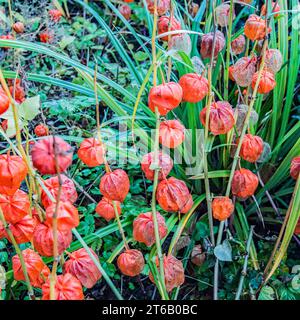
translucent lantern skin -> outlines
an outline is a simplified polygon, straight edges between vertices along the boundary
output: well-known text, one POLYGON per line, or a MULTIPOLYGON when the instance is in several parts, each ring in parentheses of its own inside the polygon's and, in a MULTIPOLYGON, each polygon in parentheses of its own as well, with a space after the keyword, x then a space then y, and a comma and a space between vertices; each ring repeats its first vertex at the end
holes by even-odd
MULTIPOLYGON (((167 292, 170 292, 175 288, 180 286, 185 282, 184 269, 181 261, 177 259, 173 256, 171 255, 167 255, 169 256, 164 256, 163 260, 164 270, 165 283, 167 292)), ((154 284, 154 278, 152 274, 150 272, 149 277, 149 278, 154 284)), ((156 264, 159 270, 159 261, 157 257, 156 262, 156 264)))
MULTIPOLYGON (((82 248, 76 251, 75 251, 70 254, 70 258, 64 265, 64 272, 71 274, 79 280, 84 287, 88 288, 92 288, 102 276, 100 272, 91 258, 85 249, 82 248)), ((99 260, 95 252, 90 248, 90 250, 97 261, 99 260)))
POLYGON ((164 146, 168 148, 175 148, 181 144, 184 140, 185 136, 185 127, 177 120, 165 120, 167 121, 163 121, 160 123, 159 134, 159 142, 164 146))
MULTIPOLYGON (((33 239, 33 243, 35 248, 40 255, 48 257, 52 257, 53 255, 53 231, 51 227, 46 225, 47 224, 40 223, 35 229, 33 239)), ((64 232, 58 230, 58 254, 62 254, 62 252, 68 248, 72 240, 72 231, 64 232)))
POLYGON ((10 92, 15 101, 20 104, 25 101, 25 91, 23 87, 18 83, 14 85, 9 87, 10 92))
POLYGON ((17 22, 13 24, 13 29, 15 32, 20 34, 24 32, 25 28, 23 23, 21 22, 17 22))
POLYGON ((26 164, 22 158, 18 156, 13 155, 9 155, 5 154, 7 155, 0 155, 0 185, 6 187, 11 188, 15 188, 16 186, 18 190, 21 183, 25 178, 28 172, 28 170, 26 164))
POLYGON ((130 20, 131 14, 131 8, 127 5, 123 4, 125 5, 121 5, 119 8, 119 12, 123 15, 126 20, 130 20))
MULTIPOLYGON (((67 274, 57 276, 55 287, 55 292, 54 299, 57 300, 83 300, 84 296, 82 286, 79 280, 69 273, 65 273, 67 274)), ((44 285, 43 283, 42 290, 42 300, 50 300, 50 279, 48 279, 44 285)))
MULTIPOLYGON (((166 154, 161 151, 159 151, 158 156, 158 164, 161 169, 159 171, 158 175, 158 179, 161 180, 165 179, 173 168, 173 161, 170 157, 170 156, 166 154)), ((150 168, 153 163, 154 159, 154 152, 150 152, 152 153, 145 154, 142 159, 141 164, 141 168, 145 175, 148 180, 153 180, 155 171, 151 169, 150 168)))
POLYGON ((173 177, 162 181, 161 181, 157 187, 156 198, 161 208, 168 212, 179 212, 183 214, 187 213, 193 205, 193 200, 191 195, 184 181, 179 180, 173 177))
MULTIPOLYGON (((78 196, 75 185, 73 181, 63 174, 62 175, 61 173, 60 178, 62 182, 60 197, 60 201, 68 201, 72 203, 72 204, 76 202, 78 196)), ((44 184, 48 191, 53 197, 55 199, 57 199, 59 187, 59 180, 57 175, 46 180, 44 180, 44 184)), ((47 208, 52 202, 42 187, 41 189, 41 198, 44 208, 47 208)))
POLYGON ((34 131, 36 135, 37 136, 39 137, 48 136, 49 132, 49 130, 47 126, 43 124, 40 124, 35 127, 34 131))
MULTIPOLYGON (((9 227, 15 239, 18 244, 26 243, 31 241, 33 237, 34 231, 36 226, 36 222, 30 215, 26 215, 23 219, 18 222, 14 224, 10 224, 9 227)), ((11 239, 7 235, 7 239, 11 242, 11 239)))
POLYGON ((57 215, 57 229, 64 232, 71 231, 71 230, 79 225, 79 217, 77 208, 73 206, 70 202, 66 201, 60 201, 58 206, 57 208, 56 203, 53 203, 47 207, 46 212, 46 219, 45 223, 49 225, 50 226, 52 226, 53 220, 53 216, 56 211, 57 215))
MULTIPOLYGON (((31 284, 37 282, 40 277, 40 273, 41 273, 45 265, 41 258, 36 252, 29 248, 24 250, 23 249, 22 253, 26 267, 29 278, 31 284)), ((18 281, 24 281, 25 277, 23 272, 21 263, 18 255, 14 255, 12 259, 12 266, 14 275, 14 279, 18 281)))
MULTIPOLYGON (((210 109, 209 126, 209 130, 213 135, 225 134, 230 131, 233 127, 235 123, 234 114, 234 112, 231 106, 228 102, 224 101, 219 101, 212 104, 210 109)), ((206 124, 206 111, 207 107, 206 107, 201 111, 200 115, 200 119, 204 127, 206 124)))
POLYGON ((283 60, 281 52, 277 49, 268 49, 266 52, 265 62, 264 69, 275 74, 280 70, 282 66, 283 60))
POLYGON ((100 165, 104 163, 104 159, 105 151, 103 144, 98 141, 97 139, 93 138, 88 138, 83 140, 78 151, 78 155, 79 159, 89 167, 95 167, 100 165))
MULTIPOLYGON (((262 40, 265 38, 266 34, 266 24, 265 20, 258 16, 254 14, 253 14, 251 15, 250 15, 245 24, 245 27, 244 32, 246 36, 247 37, 251 40, 253 41, 258 40, 262 40)), ((270 33, 272 29, 269 26, 267 29, 267 33, 270 33)))
POLYGON ((237 55, 241 54, 245 49, 246 41, 244 35, 241 35, 239 36, 231 42, 231 48, 233 53, 237 55))
MULTIPOLYGON (((170 17, 166 16, 161 16, 158 21, 158 35, 171 31, 181 30, 181 26, 180 22, 173 17, 171 20, 171 22, 170 31, 169 29, 170 17)), ((168 41, 169 36, 167 35, 159 39, 163 40, 161 41, 168 41)), ((173 36, 172 34, 171 36, 173 36)))
POLYGON ((41 272, 39 278, 32 282, 32 285, 33 287, 42 288, 42 286, 48 278, 50 274, 50 269, 46 266, 48 265, 44 265, 44 267, 41 272))
MULTIPOLYGON (((258 93, 262 94, 266 94, 273 90, 275 88, 276 84, 276 82, 272 73, 265 70, 263 70, 261 74, 261 76, 257 91, 258 93)), ((258 79, 258 72, 257 72, 253 75, 252 84, 252 89, 254 90, 256 83, 258 79)))
POLYGON ((191 262, 194 264, 198 266, 201 266, 204 262, 206 258, 206 257, 205 253, 203 253, 201 245, 195 245, 193 249, 192 248, 191 258, 191 262))
MULTIPOLYGON (((163 15, 169 10, 170 6, 170 0, 158 0, 157 3, 157 12, 158 16, 162 16, 163 15)), ((154 1, 152 0, 146 0, 149 12, 152 14, 154 14, 154 1)))
POLYGON ((139 275, 143 269, 145 264, 143 255, 142 254, 139 250, 133 249, 129 249, 120 254, 117 260, 117 263, 118 267, 123 274, 132 277, 139 275))
MULTIPOLYGON (((278 3, 274 2, 272 2, 271 7, 273 9, 269 11, 269 15, 271 12, 272 11, 272 13, 280 12, 280 7, 278 3)), ((261 16, 265 16, 267 11, 266 9, 267 9, 266 5, 264 3, 261 8, 261 16)), ((278 14, 273 15, 276 17, 277 17, 280 15, 278 14)))
MULTIPOLYGON (((116 218, 116 217, 112 201, 104 197, 103 197, 98 204, 95 210, 97 214, 103 218, 108 222, 111 220, 116 218)), ((115 201, 117 209, 119 215, 121 215, 121 204, 119 201, 115 201)))
POLYGON ((235 171, 234 176, 232 182, 232 194, 242 199, 245 199, 254 194, 258 186, 258 181, 259 183, 257 176, 249 170, 243 168, 235 171))
POLYGON ((30 210, 30 203, 28 195, 23 191, 21 190, 17 190, 14 195, 10 196, 6 195, 0 195, 0 205, 4 215, 5 219, 8 223, 16 223, 19 221, 28 214, 29 214, 30 210))
MULTIPOLYGON (((222 4, 215 8, 216 18, 217 22, 219 26, 223 27, 228 26, 230 11, 230 5, 228 4, 222 4)), ((233 10, 233 14, 232 16, 234 20, 235 18, 235 13, 233 10)))
POLYGON ((39 34, 40 41, 43 43, 49 43, 53 42, 54 38, 54 36, 52 32, 47 30, 39 34))
POLYGON ((208 93, 208 83, 207 79, 195 73, 190 73, 184 75, 180 78, 179 83, 182 88, 183 92, 183 100, 187 102, 194 103, 196 103, 202 100, 208 93))
MULTIPOLYGON (((151 246, 155 243, 155 239, 154 224, 152 216, 152 212, 145 212, 147 213, 142 213, 138 215, 138 217, 134 220, 133 225, 133 236, 136 241, 143 243, 147 246, 151 246)), ((156 214, 158 224, 159 234, 160 239, 162 239, 166 236, 167 232, 167 228, 165 222, 165 220, 163 216, 162 217, 158 211, 156 214)))
POLYGON ((228 197, 218 197, 220 198, 215 198, 212 203, 212 207, 213 217, 218 220, 221 221, 223 221, 230 217, 234 210, 234 206, 231 199, 228 197))
POLYGON ((123 202, 125 199, 129 191, 130 185, 129 179, 127 174, 124 170, 120 169, 117 169, 113 171, 105 174, 101 179, 100 184, 100 190, 104 197, 105 197, 110 200, 113 200, 123 202))
POLYGON ((243 57, 238 60, 233 66, 232 74, 237 84, 242 87, 246 87, 250 85, 252 81, 253 76, 256 71, 256 67, 257 59, 254 55, 254 57, 243 57))
POLYGON ((57 174, 55 159, 54 144, 54 140, 56 145, 58 168, 61 173, 66 171, 69 166, 71 165, 73 156, 73 151, 71 146, 61 138, 57 136, 49 136, 36 142, 32 148, 31 153, 33 164, 36 169, 42 174, 57 174))
POLYGON ((156 106, 160 115, 164 116, 170 111, 178 107, 182 100, 183 94, 182 89, 180 85, 174 82, 171 82, 163 84, 154 87, 150 90, 148 98, 148 105, 151 110, 155 113, 155 108, 156 106))
POLYGON ((262 139, 258 136, 254 136, 250 134, 246 134, 243 139, 240 152, 240 156, 245 160, 252 163, 256 162, 258 160, 262 153, 264 148, 264 144, 262 139))
MULTIPOLYGON (((211 58, 212 54, 214 38, 214 34, 215 33, 211 32, 210 33, 204 34, 202 38, 201 45, 201 55, 203 59, 210 58, 211 58)), ((224 47, 225 45, 225 38, 222 32, 218 31, 216 31, 215 38, 214 57, 215 58, 224 47)))
POLYGON ((298 178, 300 171, 300 156, 298 157, 293 158, 291 162, 290 173, 291 177, 296 180, 298 178))
POLYGON ((229 67, 229 79, 235 82, 234 75, 233 77, 233 72, 234 66, 233 65, 229 67))
POLYGON ((9 99, 3 90, 1 86, 0 88, 0 115, 4 113, 8 110, 10 104, 9 99))
POLYGON ((53 10, 49 10, 49 15, 52 21, 57 22, 55 23, 59 22, 60 18, 61 20, 62 14, 59 10, 55 9, 51 9, 53 10))

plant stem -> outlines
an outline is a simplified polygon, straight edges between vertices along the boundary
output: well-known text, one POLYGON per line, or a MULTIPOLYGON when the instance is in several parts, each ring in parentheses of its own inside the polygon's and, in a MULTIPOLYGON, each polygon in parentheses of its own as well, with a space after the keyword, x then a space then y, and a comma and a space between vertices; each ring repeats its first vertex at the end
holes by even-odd
POLYGON ((238 288, 236 295, 235 300, 240 300, 240 297, 242 293, 243 289, 244 280, 246 276, 247 272, 247 268, 249 255, 250 249, 251 244, 253 235, 254 226, 251 226, 247 242, 246 249, 246 254, 245 258, 241 275, 239 283, 238 288))

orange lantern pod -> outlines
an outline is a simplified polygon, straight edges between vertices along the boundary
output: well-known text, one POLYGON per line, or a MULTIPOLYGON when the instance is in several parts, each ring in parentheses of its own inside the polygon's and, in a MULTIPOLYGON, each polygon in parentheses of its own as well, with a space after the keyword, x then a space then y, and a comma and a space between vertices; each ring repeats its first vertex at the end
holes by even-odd
MULTIPOLYGON (((82 286, 79 280, 69 273, 65 273, 67 274, 57 276, 54 291, 54 300, 83 300, 84 296, 82 286)), ((42 300, 50 300, 50 280, 48 277, 48 280, 43 284, 42 289, 42 300)))
MULTIPOLYGON (((61 174, 60 177, 62 184, 61 186, 60 201, 68 201, 73 204, 74 203, 75 203, 78 197, 75 185, 73 181, 63 174, 61 174)), ((57 199, 58 195, 59 187, 59 180, 57 175, 46 180, 44 180, 44 186, 48 189, 48 193, 52 195, 54 199, 57 199)), ((47 193, 45 192, 43 188, 41 188, 41 197, 42 203, 45 208, 52 204, 52 200, 48 197, 47 193)))
POLYGON ((246 40, 244 36, 245 35, 239 35, 238 37, 231 42, 231 46, 232 52, 236 55, 238 55, 244 52, 246 44, 246 40))
POLYGON ((130 3, 134 2, 134 0, 124 0, 125 3, 130 3))
POLYGON ((200 266, 205 262, 206 256, 202 249, 201 245, 199 244, 200 245, 195 245, 193 249, 192 248, 191 258, 191 262, 196 265, 199 266, 200 266))
POLYGON ((235 66, 231 65, 228 70, 229 74, 229 79, 234 82, 235 82, 234 76, 233 75, 233 71, 234 67, 235 66))
POLYGON ((41 272, 39 278, 34 281, 31 283, 33 287, 40 288, 42 288, 42 286, 48 278, 50 274, 50 269, 46 266, 48 265, 44 265, 44 267, 41 272))
POLYGON ((100 165, 104 163, 105 148, 104 148, 103 144, 96 139, 94 138, 88 138, 83 140, 83 141, 80 145, 80 147, 77 154, 78 154, 79 159, 89 167, 95 167, 100 165))
MULTIPOLYGON (((185 282, 184 269, 181 261, 177 259, 173 256, 171 255, 167 255, 169 256, 164 256, 163 260, 164 270, 165 283, 167 292, 170 292, 175 288, 180 286, 185 282)), ((148 278, 152 281, 151 282, 155 283, 152 273, 150 273, 148 278)), ((159 271, 160 268, 159 261, 157 257, 156 259, 156 264, 159 271)))
POLYGON ((0 195, 0 206, 3 212, 5 219, 8 223, 16 223, 19 221, 28 214, 30 213, 30 202, 28 196, 25 192, 21 190, 17 190, 14 195, 10 196, 8 195, 0 195))
POLYGON ((55 9, 51 9, 50 11, 49 9, 49 15, 52 21, 56 22, 55 23, 59 22, 62 16, 62 14, 59 10, 55 9))
POLYGON ((5 187, 13 189, 13 188, 17 187, 17 190, 18 189, 21 183, 25 178, 28 172, 28 170, 25 162, 21 157, 13 155, 5 154, 7 155, 0 155, 0 183, 1 187, 5 187))
MULTIPOLYGON (((161 180, 165 179, 172 169, 173 167, 173 161, 170 157, 170 156, 166 154, 161 151, 159 151, 158 156, 158 164, 160 168, 159 172, 158 173, 158 179, 161 180)), ((142 159, 141 164, 141 168, 145 175, 148 180, 154 180, 154 175, 155 171, 151 169, 150 169, 153 163, 154 159, 154 152, 150 152, 152 153, 145 154, 142 159)))
POLYGON ((9 87, 10 92, 15 101, 20 104, 25 101, 25 93, 24 89, 20 84, 16 83, 16 84, 9 87))
MULTIPOLYGON (((85 249, 81 247, 81 249, 75 251, 69 254, 69 259, 64 265, 64 272, 69 273, 76 277, 84 287, 88 288, 92 288, 102 276, 100 272, 91 258, 85 249)), ((98 258, 95 252, 90 248, 91 252, 98 262, 98 258)))
POLYGON ((154 87, 150 90, 148 98, 148 106, 154 113, 156 106, 160 115, 164 116, 170 111, 178 107, 182 100, 183 93, 180 85, 174 82, 170 82, 168 83, 162 84, 154 87))
POLYGON ((243 139, 240 151, 240 156, 245 160, 252 163, 256 162, 258 160, 262 153, 264 148, 264 144, 262 139, 258 136, 254 136, 250 134, 246 134, 243 139))
MULTIPOLYGON (((245 24, 244 32, 246 36, 247 37, 251 40, 253 41, 258 40, 262 40, 265 38, 266 34, 266 21, 260 17, 254 14, 253 14, 251 15, 250 15, 245 24)), ((267 29, 267 34, 271 32, 272 29, 269 26, 267 29)))
MULTIPOLYGON (((181 30, 181 25, 179 21, 173 17, 172 18, 168 16, 161 16, 158 21, 158 35, 160 35, 168 32, 171 31, 181 30)), ((169 36, 167 35, 160 38, 163 41, 168 41, 169 36)), ((171 38, 173 35, 172 33, 171 38)))
MULTIPOLYGON (((147 213, 142 213, 138 215, 138 217, 134 220, 133 225, 133 236, 136 241, 143 243, 147 246, 152 246, 155 242, 154 222, 153 221, 152 212, 145 212, 147 213)), ((158 224, 159 234, 159 238, 162 239, 167 235, 167 226, 166 226, 164 217, 158 212, 156 214, 158 224)))
POLYGON ((49 225, 50 226, 52 226, 53 217, 56 212, 57 215, 57 229, 64 232, 71 231, 71 230, 79 225, 79 217, 77 208, 72 205, 69 201, 60 201, 57 208, 56 203, 53 203, 46 208, 46 219, 45 223, 49 225))
MULTIPOLYGON (((15 40, 13 36, 9 34, 7 35, 2 35, 1 34, 0 39, 7 40, 15 40)), ((10 47, 3 47, 4 50, 6 50, 10 49, 10 47)))
POLYGON ((258 186, 259 181, 258 180, 257 176, 249 170, 243 168, 235 171, 232 182, 232 194, 237 197, 242 199, 246 199, 254 194, 258 186))
POLYGON ((0 85, 0 115, 6 112, 8 109, 10 105, 10 102, 8 97, 0 85))
MULTIPOLYGON (((34 251, 29 248, 22 251, 22 255, 25 263, 29 279, 31 284, 36 282, 39 278, 42 271, 45 265, 43 261, 39 255, 34 251)), ((14 279, 18 281, 23 281, 25 280, 25 276, 23 272, 22 267, 19 256, 17 255, 16 255, 12 257, 12 266, 14 275, 14 279)))
POLYGON ((191 73, 183 75, 180 79, 179 83, 182 88, 183 92, 183 101, 184 101, 192 103, 196 103, 204 99, 204 98, 208 93, 208 88, 209 88, 207 79, 195 73, 191 73))
MULTIPOLYGON (((9 227, 17 243, 20 244, 29 242, 32 240, 34 231, 37 223, 36 222, 30 215, 26 215, 26 216, 16 223, 14 224, 10 224, 9 227)), ((8 235, 6 238, 11 242, 11 240, 8 235)))
POLYGON ((131 14, 131 9, 128 5, 124 4, 125 5, 121 5, 119 8, 119 11, 123 16, 126 20, 130 20, 131 14))
POLYGON ((57 136, 47 136, 34 144, 31 151, 31 155, 34 167, 42 174, 56 174, 57 172, 55 157, 55 153, 54 144, 56 149, 57 156, 57 160, 58 168, 59 172, 65 172, 72 162, 73 155, 73 151, 71 146, 61 138, 57 136))
POLYGON ((16 33, 20 34, 24 32, 25 28, 23 23, 19 21, 19 22, 14 23, 13 25, 13 29, 16 33))
POLYGON ((142 271, 144 267, 145 264, 143 255, 139 250, 133 249, 128 249, 119 255, 117 262, 118 267, 123 274, 132 277, 139 275, 142 271))
POLYGON ((185 127, 177 120, 165 120, 160 123, 159 134, 159 142, 164 146, 170 148, 175 148, 180 145, 183 141, 185 137, 185 127))
POLYGON ((214 40, 215 37, 214 54, 213 58, 217 57, 220 51, 222 51, 225 45, 225 38, 222 32, 218 31, 217 30, 214 37, 214 32, 207 33, 202 36, 201 47, 201 55, 203 59, 210 58, 212 57, 213 51, 212 53, 214 40))
POLYGON ((39 34, 40 41, 43 43, 52 43, 54 39, 54 35, 53 32, 49 31, 50 30, 45 30, 45 31, 39 34))
MULTIPOLYGON (((278 3, 277 2, 273 2, 271 3, 272 13, 275 13, 280 12, 280 7, 278 3)), ((267 10, 266 4, 263 4, 261 8, 261 16, 266 16, 267 10)), ((277 17, 280 15, 278 14, 273 15, 276 17, 277 17)))
POLYGON ((113 171, 105 174, 101 179, 100 184, 100 191, 103 195, 105 197, 110 200, 113 200, 123 202, 125 199, 129 191, 130 185, 129 179, 127 174, 124 170, 120 169, 117 169, 113 171))
MULTIPOLYGON (((214 135, 226 134, 228 132, 232 129, 235 123, 234 114, 234 112, 231 106, 228 102, 224 101, 217 101, 219 102, 215 102, 211 105, 209 117, 209 131, 214 135)), ((200 114, 200 119, 204 127, 206 124, 206 113, 207 107, 204 107, 200 114)))
MULTIPOLYGON (((257 91, 258 93, 262 94, 266 94, 273 90, 275 88, 276 84, 273 73, 269 72, 270 71, 263 70, 261 76, 257 91)), ((260 72, 256 72, 253 76, 252 81, 252 89, 254 90, 256 84, 258 79, 258 73, 260 72)))
POLYGON ((35 127, 34 131, 36 135, 36 136, 41 137, 50 135, 49 134, 49 130, 48 126, 47 126, 43 124, 40 124, 35 127))
MULTIPOLYGON (((33 243, 34 247, 40 255, 48 257, 53 257, 53 230, 51 226, 41 223, 36 226, 33 237, 33 243)), ((72 234, 71 230, 66 232, 58 230, 58 253, 59 255, 70 246, 72 239, 72 234)))
POLYGON ((300 156, 293 158, 291 162, 290 173, 291 177, 296 180, 297 180, 298 177, 300 172, 300 156))
POLYGON ((256 66, 257 60, 256 56, 252 56, 254 57, 243 57, 241 58, 233 65, 232 74, 237 84, 242 87, 247 87, 251 84, 254 73, 255 74, 256 70, 256 66))
POLYGON ((266 52, 265 60, 264 69, 274 74, 275 74, 281 69, 283 62, 283 58, 281 52, 277 49, 267 49, 266 52))
MULTIPOLYGON (((113 204, 113 201, 110 200, 104 197, 103 197, 97 205, 95 210, 98 215, 103 218, 108 222, 111 220, 116 218, 115 212, 113 204)), ((115 201, 115 202, 117 209, 119 215, 121 215, 121 204, 119 201, 115 201)))
POLYGON ((300 234, 300 219, 299 219, 295 229, 294 233, 299 236, 300 234))
POLYGON ((191 209, 193 205, 193 200, 191 195, 184 181, 171 177, 171 178, 161 181, 158 185, 156 194, 156 198, 161 208, 168 212, 179 212, 183 214, 187 213, 191 209))
MULTIPOLYGON (((230 5, 228 4, 224 4, 224 3, 216 7, 215 12, 216 17, 216 21, 219 26, 224 27, 228 26, 229 21, 230 9, 230 5)), ((235 13, 233 9, 232 15, 232 19, 235 19, 235 13)))
MULTIPOLYGON (((158 0, 157 3, 157 12, 158 16, 162 16, 163 15, 169 10, 170 6, 170 0, 158 0)), ((154 0, 146 0, 148 9, 151 14, 154 14, 154 0)))
POLYGON ((230 217, 234 210, 234 206, 231 199, 228 197, 217 197, 219 198, 215 198, 212 202, 212 207, 213 217, 218 220, 221 221, 223 221, 230 217))

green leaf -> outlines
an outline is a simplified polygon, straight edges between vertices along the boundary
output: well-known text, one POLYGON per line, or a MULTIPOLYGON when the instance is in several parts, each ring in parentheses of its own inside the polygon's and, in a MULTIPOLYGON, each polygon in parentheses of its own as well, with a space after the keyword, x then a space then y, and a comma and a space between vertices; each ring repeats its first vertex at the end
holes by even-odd
POLYGON ((144 61, 148 58, 148 54, 142 51, 139 51, 135 53, 134 56, 135 59, 140 62, 144 61))
POLYGON ((259 295, 258 300, 274 300, 275 298, 275 292, 273 288, 269 286, 264 286, 261 291, 259 295))
POLYGON ((232 261, 232 248, 229 241, 228 240, 224 240, 222 244, 219 245, 214 248, 214 255, 219 259, 217 260, 224 261, 232 261))
POLYGON ((32 120, 40 113, 40 96, 35 96, 33 97, 27 98, 20 106, 18 110, 19 112, 19 116, 25 120, 31 121, 32 120))
POLYGON ((64 49, 73 42, 76 38, 72 36, 67 36, 63 37, 61 41, 60 40, 59 45, 62 50, 64 49))

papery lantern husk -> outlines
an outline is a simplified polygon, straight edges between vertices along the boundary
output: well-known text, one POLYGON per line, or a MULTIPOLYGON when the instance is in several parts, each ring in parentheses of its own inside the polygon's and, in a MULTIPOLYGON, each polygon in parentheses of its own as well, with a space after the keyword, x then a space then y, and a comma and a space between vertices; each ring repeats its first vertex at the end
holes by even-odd
MULTIPOLYGON (((167 16, 161 16, 158 20, 158 35, 160 35, 168 32, 171 31, 181 30, 181 25, 179 21, 176 18, 167 16), (170 27, 169 25, 170 23, 170 27)), ((169 37, 169 35, 167 35, 160 38, 163 41, 168 41, 169 37)), ((170 37, 174 36, 175 34, 173 36, 173 33, 170 37)))
MULTIPOLYGON (((205 34, 202 36, 201 45, 201 55, 203 59, 210 58, 211 58, 213 49, 214 37, 214 32, 210 32, 210 33, 205 34)), ((225 45, 225 38, 222 32, 216 30, 215 39, 214 54, 213 58, 217 57, 220 51, 222 51, 225 45)))
MULTIPOLYGON (((270 71, 263 70, 261 74, 261 75, 258 87, 257 92, 261 94, 266 94, 273 90, 275 88, 276 84, 276 82, 273 73, 269 72, 270 71)), ((253 76, 252 81, 252 89, 254 90, 255 87, 258 80, 258 73, 260 72, 256 72, 253 76)))
POLYGON ((264 69, 274 74, 275 74, 281 69, 283 62, 283 58, 281 52, 277 49, 267 49, 266 52, 265 60, 264 69))
MULTIPOLYGON (((21 220, 14 224, 10 224, 9 227, 14 237, 15 241, 19 244, 26 243, 32 241, 35 228, 37 224, 35 220, 29 215, 24 216, 21 220)), ((11 238, 7 235, 7 239, 11 242, 11 238)))
POLYGON ((175 148, 177 147, 184 141, 185 137, 185 127, 177 120, 165 120, 160 123, 159 134, 159 141, 164 147, 171 148, 175 148))
POLYGON ((232 74, 237 84, 238 85, 242 87, 248 87, 252 82, 253 77, 256 71, 256 66, 257 60, 256 56, 252 56, 254 57, 243 57, 238 60, 233 66, 232 74))
POLYGON ((119 11, 123 16, 126 20, 130 20, 131 14, 131 9, 128 5, 124 4, 125 5, 121 5, 119 8, 119 11))
MULTIPOLYGON (((158 16, 161 16, 165 14, 169 10, 170 6, 170 0, 158 0, 157 3, 157 12, 158 16)), ((151 14, 154 14, 154 0, 146 0, 148 9, 151 14)))
MULTIPOLYGON (((104 197, 99 201, 99 202, 97 205, 95 210, 98 215, 103 218, 108 222, 111 220, 116 218, 115 212, 113 204, 113 201, 110 200, 104 197)), ((115 201, 115 202, 117 209, 119 215, 121 215, 121 204, 119 201, 115 201)))
MULTIPOLYGON (((142 213, 138 215, 138 217, 134 220, 133 225, 133 236, 136 241, 143 243, 147 246, 152 246, 155 242, 155 237, 154 224, 152 212, 145 212, 147 213, 142 213)), ((156 216, 158 224, 159 236, 160 239, 162 239, 166 236, 167 232, 167 226, 166 226, 164 217, 158 212, 156 212, 156 216)))
POLYGON ((83 140, 77 153, 80 160, 89 167, 95 167, 104 164, 105 149, 103 144, 96 139, 94 138, 88 138, 83 140))
MULTIPOLYGON (((88 288, 92 288, 102 276, 100 272, 95 264, 85 249, 81 247, 81 249, 75 251, 69 254, 69 259, 64 265, 64 272, 71 274, 79 280, 84 287, 88 288)), ((90 248, 91 253, 92 253, 96 260, 98 260, 96 253, 90 248)))
POLYGON ((195 245, 193 249, 192 248, 191 258, 191 262, 196 265, 199 266, 200 266, 205 262, 206 256, 202 249, 201 245, 199 244, 200 245, 195 245))
POLYGON ((199 101, 203 100, 208 93, 209 87, 207 79, 195 73, 191 73, 183 75, 180 79, 179 83, 182 88, 183 92, 183 101, 194 103, 201 102, 199 101))
POLYGON ((292 159, 290 169, 290 174, 292 178, 296 180, 298 178, 300 171, 300 156, 298 157, 296 157, 292 159))
MULTIPOLYGON (((215 11, 216 21, 219 26, 224 27, 228 26, 229 22, 230 10, 230 5, 228 4, 223 3, 216 7, 215 11)), ((236 15, 235 17, 234 7, 233 10, 232 15, 232 19, 235 19, 236 15)))
POLYGON ((255 192, 258 186, 259 180, 258 182, 258 177, 253 173, 250 170, 242 168, 243 169, 237 170, 235 171, 232 182, 232 193, 233 195, 239 197, 237 198, 245 199, 253 195, 254 195, 255 192))
POLYGON ((246 39, 245 39, 244 35, 239 35, 238 37, 231 42, 231 46, 232 52, 236 55, 238 55, 244 52, 245 50, 246 43, 246 39))
MULTIPOLYGON (((247 37, 251 40, 253 41, 258 40, 262 40, 265 38, 266 34, 266 21, 260 17, 254 14, 253 14, 251 15, 250 15, 245 24, 244 32, 246 36, 247 37)), ((272 29, 269 26, 267 29, 267 34, 271 32, 272 29)))
POLYGON ((142 271, 144 267, 145 264, 143 255, 139 250, 133 249, 128 249, 119 255, 117 262, 118 267, 123 274, 132 277, 139 275, 142 271))
POLYGON ((234 211, 234 206, 232 200, 228 197, 216 197, 212 202, 212 208, 213 216, 216 220, 223 221, 227 219, 231 216, 234 211))
MULTIPOLYGON (((250 134, 245 134, 241 145, 240 154, 241 158, 251 163, 253 163, 257 161, 261 155, 263 151, 264 147, 263 141, 259 136, 255 136, 250 134)), ((238 145, 238 141, 237 139, 237 143, 238 145)))
MULTIPOLYGON (((54 300, 83 300, 84 298, 82 286, 79 280, 69 273, 65 273, 67 274, 57 276, 54 291, 54 300)), ((42 300, 50 300, 50 279, 49 279, 43 284, 42 289, 42 300)))

